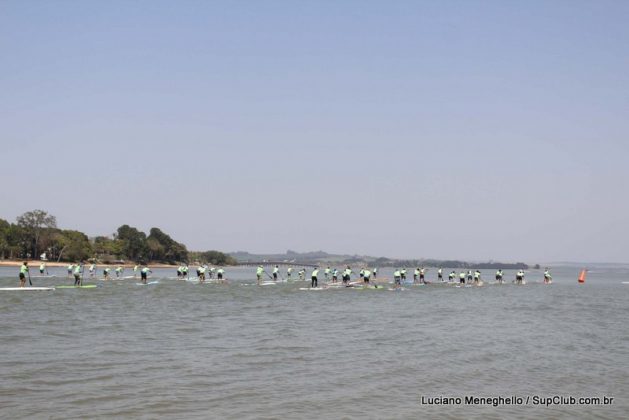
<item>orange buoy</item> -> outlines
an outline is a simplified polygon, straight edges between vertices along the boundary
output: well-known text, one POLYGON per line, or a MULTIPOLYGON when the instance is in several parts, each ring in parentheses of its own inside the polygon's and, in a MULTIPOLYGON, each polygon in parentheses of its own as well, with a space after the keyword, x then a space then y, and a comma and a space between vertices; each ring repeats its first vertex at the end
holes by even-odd
POLYGON ((578 282, 581 283, 585 283, 587 269, 583 269, 580 273, 579 277, 578 278, 578 282))

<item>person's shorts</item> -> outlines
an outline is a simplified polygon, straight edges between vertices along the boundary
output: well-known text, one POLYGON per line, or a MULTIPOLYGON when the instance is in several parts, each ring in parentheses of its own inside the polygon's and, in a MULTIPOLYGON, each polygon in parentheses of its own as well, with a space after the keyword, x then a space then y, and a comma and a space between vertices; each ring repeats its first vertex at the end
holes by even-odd
POLYGON ((19 275, 19 279, 21 280, 25 279, 25 277, 24 273, 20 272, 19 275))
POLYGON ((141 279, 145 280, 146 278, 147 280, 147 273, 143 273, 145 272, 141 273, 141 279))

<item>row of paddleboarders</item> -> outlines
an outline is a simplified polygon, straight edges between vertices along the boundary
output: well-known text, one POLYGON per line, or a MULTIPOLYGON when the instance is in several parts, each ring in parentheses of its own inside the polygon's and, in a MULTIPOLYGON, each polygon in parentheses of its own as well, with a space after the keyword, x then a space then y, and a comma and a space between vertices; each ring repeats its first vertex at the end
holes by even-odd
MULTIPOLYGON (((455 270, 451 271, 448 276, 448 282, 456 282, 457 276, 460 284, 482 284, 481 270, 476 269, 475 271, 469 270, 467 272, 463 271, 457 274, 455 270)), ((425 269, 421 268, 417 268, 414 272, 414 283, 421 283, 426 284, 425 275, 425 269)), ((394 277, 396 285, 399 284, 406 279, 406 269, 399 269, 394 272, 394 277)), ((525 283, 525 271, 521 269, 516 272, 515 279, 512 281, 517 284, 521 284, 525 283)), ((504 283, 504 274, 502 269, 498 269, 496 272, 495 277, 496 282, 500 283, 504 283)), ((545 268, 544 275, 544 283, 548 284, 552 283, 552 276, 548 268, 545 268)), ((437 277, 438 281, 443 282, 443 269, 439 268, 437 272, 437 277)))
MULTIPOLYGON (((280 280, 285 281, 293 281, 293 267, 288 267, 286 271, 286 279, 281 273, 278 265, 275 265, 272 271, 272 275, 268 274, 263 265, 259 265, 256 270, 257 283, 261 284, 264 275, 266 275, 275 282, 280 280)), ((347 266, 342 272, 335 268, 328 267, 323 270, 326 282, 330 280, 333 283, 337 283, 340 274, 343 284, 349 285, 353 272, 350 266, 347 266)), ((361 280, 365 283, 369 283, 372 276, 376 280, 378 268, 371 270, 367 268, 362 268, 359 273, 361 280)), ((322 270, 318 267, 314 267, 310 273, 311 287, 318 287, 319 273, 322 270)), ((307 271, 305 267, 297 271, 297 278, 294 280, 305 281, 306 279, 307 271)))
MULTIPOLYGON (((82 286, 84 270, 84 264, 80 263, 76 263, 67 266, 68 278, 74 278, 74 286, 82 286)), ((19 277, 20 283, 20 287, 24 287, 27 275, 29 278, 29 283, 31 283, 28 262, 24 262, 20 268, 19 277)), ((135 274, 139 271, 141 279, 143 283, 147 283, 148 274, 152 272, 147 266, 135 266, 134 269, 135 274)), ((95 264, 90 264, 89 269, 90 276, 92 279, 95 275, 96 268, 95 264)), ((109 274, 111 269, 109 267, 105 267, 103 271, 104 280, 109 280, 109 274)), ((45 263, 41 263, 39 268, 40 274, 44 275, 47 271, 45 263)), ((116 276, 120 277, 123 271, 123 267, 118 267, 116 270, 116 276)))
MULTIPOLYGON (((473 272, 470 270, 457 273, 453 270, 449 273, 448 278, 449 282, 456 282, 457 276, 460 284, 482 284, 481 271, 477 269, 473 272)), ((286 279, 282 276, 278 264, 273 269, 272 276, 266 272, 264 266, 258 265, 256 273, 258 285, 262 282, 263 274, 265 274, 274 281, 279 281, 278 277, 286 281, 292 280, 293 267, 288 267, 286 274, 286 279)), ((347 285, 350 283, 353 272, 349 265, 341 272, 335 268, 327 267, 324 271, 324 276, 327 282, 331 277, 332 283, 336 283, 340 272, 342 278, 342 282, 347 285)), ((359 272, 360 279, 363 283, 368 284, 372 276, 376 280, 378 268, 371 270, 367 268, 362 268, 359 272)), ((428 284, 425 278, 427 270, 423 267, 414 269, 413 278, 413 282, 417 284, 428 284)), ((393 273, 395 286, 400 287, 402 283, 406 281, 407 271, 405 268, 398 268, 393 273)), ((320 268, 316 266, 311 273, 311 287, 317 287, 320 268)), ((525 274, 524 270, 518 270, 515 277, 514 283, 522 285, 525 281, 525 274)), ((504 283, 504 274, 502 269, 498 269, 494 277, 498 283, 504 283)), ((544 275, 544 283, 548 284, 552 283, 552 277, 548 268, 545 268, 544 275)), ((445 281, 443 274, 443 268, 440 267, 437 271, 437 279, 440 283, 445 281)), ((298 278, 301 282, 305 280, 306 270, 305 268, 298 271, 298 278)))
MULTIPOLYGON (((221 267, 217 268, 204 264, 196 268, 197 279, 198 277, 199 282, 204 282, 206 279, 206 274, 209 279, 213 279, 216 275, 216 279, 220 282, 224 281, 225 270, 221 267)), ((177 268, 177 279, 184 279, 189 278, 189 267, 186 265, 182 265, 177 268)))

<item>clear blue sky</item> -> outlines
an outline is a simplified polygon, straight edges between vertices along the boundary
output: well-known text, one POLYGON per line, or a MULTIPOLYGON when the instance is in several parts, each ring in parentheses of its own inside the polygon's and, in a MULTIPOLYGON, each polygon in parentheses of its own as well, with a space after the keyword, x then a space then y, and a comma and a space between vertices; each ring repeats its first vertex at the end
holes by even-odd
POLYGON ((1 218, 10 219, 38 207, 57 216, 60 227, 80 229, 91 235, 108 234, 124 223, 146 230, 157 225, 190 248, 271 252, 318 250, 387 256, 540 261, 566 260, 627 262, 629 164, 629 2, 621 1, 109 1, 1 1, 0 6, 0 72, 1 218))

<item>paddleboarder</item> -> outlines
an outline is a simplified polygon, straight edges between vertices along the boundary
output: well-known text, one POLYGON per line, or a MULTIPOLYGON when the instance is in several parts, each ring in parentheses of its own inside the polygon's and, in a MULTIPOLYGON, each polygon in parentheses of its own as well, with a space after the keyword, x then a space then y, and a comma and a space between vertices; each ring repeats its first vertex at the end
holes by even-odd
POLYGON ((19 287, 25 287, 26 278, 29 273, 29 271, 28 262, 23 262, 22 266, 21 266, 19 274, 19 278, 20 282, 19 287))

